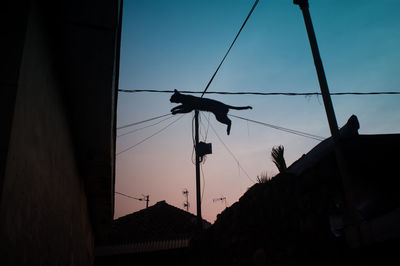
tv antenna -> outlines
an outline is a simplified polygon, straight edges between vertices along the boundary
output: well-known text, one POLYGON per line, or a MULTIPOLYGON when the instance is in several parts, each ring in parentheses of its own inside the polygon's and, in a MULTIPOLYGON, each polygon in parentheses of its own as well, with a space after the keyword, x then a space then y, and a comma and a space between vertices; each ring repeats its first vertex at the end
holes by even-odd
POLYGON ((146 208, 148 208, 149 199, 149 195, 143 195, 142 193, 143 198, 139 200, 146 201, 146 208))
POLYGON ((226 198, 227 197, 219 197, 221 198, 217 198, 213 199, 213 201, 214 203, 220 201, 225 203, 225 207, 227 207, 226 198))
POLYGON ((185 188, 182 192, 183 194, 186 198, 186 200, 183 204, 183 205, 187 212, 189 212, 189 209, 190 205, 188 201, 188 197, 189 191, 185 188))

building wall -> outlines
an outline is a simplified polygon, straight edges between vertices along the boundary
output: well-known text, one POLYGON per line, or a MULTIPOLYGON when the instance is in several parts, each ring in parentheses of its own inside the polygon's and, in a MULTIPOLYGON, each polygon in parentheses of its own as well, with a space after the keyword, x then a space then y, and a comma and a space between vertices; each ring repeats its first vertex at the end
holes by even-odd
POLYGON ((4 13, 8 14, 8 16, 1 13, 1 21, 7 21, 7 23, 0 23, 0 30, 2 38, 2 43, 0 51, 0 56, 1 60, 0 67, 0 119, 1 123, 0 138, 0 196, 1 194, 4 177, 5 165, 7 156, 9 140, 14 109, 15 100, 18 83, 19 69, 21 61, 27 20, 27 4, 17 5, 16 1, 7 4, 11 10, 15 10, 17 12, 6 12, 9 10, 1 9, 4 13))
POLYGON ((19 74, 15 104, 12 120, 1 196, 0 217, 0 253, 3 265, 92 265, 94 240, 88 211, 88 206, 83 179, 80 175, 70 126, 61 94, 61 87, 55 62, 58 58, 54 54, 44 27, 42 17, 37 6, 31 5, 29 14, 19 74))

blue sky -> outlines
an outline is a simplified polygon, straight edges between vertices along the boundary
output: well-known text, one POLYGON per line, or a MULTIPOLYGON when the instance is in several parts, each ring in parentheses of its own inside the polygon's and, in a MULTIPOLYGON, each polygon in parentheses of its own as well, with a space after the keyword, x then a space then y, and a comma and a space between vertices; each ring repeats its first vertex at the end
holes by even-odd
MULTIPOLYGON (((248 0, 224 1, 154 1, 126 0, 124 6, 119 85, 121 89, 195 90, 200 91, 204 89, 254 3, 248 0)), ((329 86, 331 92, 360 91, 400 91, 400 77, 398 73, 400 58, 400 18, 400 1, 390 0, 351 1, 339 0, 310 1, 310 10, 329 86)), ((261 0, 252 15, 210 87, 208 91, 311 92, 320 91, 302 15, 300 9, 289 0, 261 0)), ((192 115, 188 114, 164 131, 131 150, 117 156, 116 190, 139 198, 143 194, 150 194, 150 206, 160 200, 181 208, 184 200, 182 193, 183 188, 189 189, 190 212, 195 212, 195 187, 194 166, 191 161, 192 149, 191 123, 192 115)), ((223 125, 210 116, 210 120, 217 133, 253 180, 264 171, 273 176, 277 171, 269 156, 272 146, 284 145, 286 162, 290 164, 316 145, 317 141, 301 137, 232 118, 233 123, 231 135, 227 136, 223 125)), ((237 111, 232 109, 232 114, 325 137, 329 137, 329 129, 321 97, 246 96, 205 95, 211 98, 233 105, 253 105, 253 110, 237 111)), ((212 223, 225 205, 211 202, 213 198, 225 196, 230 206, 253 184, 243 172, 213 131, 209 129, 206 140, 213 143, 213 154, 208 156, 203 168, 205 187, 203 197, 203 216, 212 223)), ((339 127, 343 125, 353 113, 359 117, 361 134, 400 133, 400 96, 332 96, 339 127)), ((118 101, 118 125, 123 125, 168 113, 174 105, 169 102, 170 94, 131 93, 120 93, 118 101)), ((117 152, 138 142, 154 133, 173 121, 175 117, 159 124, 117 139, 117 152)), ((116 195, 115 217, 142 209, 146 204, 116 195)), ((207 122, 204 117, 201 133, 204 139, 207 129, 207 122)))

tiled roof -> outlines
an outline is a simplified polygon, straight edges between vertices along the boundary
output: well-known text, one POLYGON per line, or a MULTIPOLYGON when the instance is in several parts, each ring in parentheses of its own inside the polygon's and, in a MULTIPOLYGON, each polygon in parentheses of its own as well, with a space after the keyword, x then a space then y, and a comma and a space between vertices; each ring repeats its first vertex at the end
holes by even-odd
MULTIPOLYGON (((197 229, 196 216, 190 213, 170 205, 163 201, 161 201, 148 208, 142 210, 119 218, 115 220, 109 238, 109 243, 117 244, 126 243, 135 243, 153 241, 169 240, 184 239, 188 239, 194 235, 197 229)), ((208 227, 211 225, 207 221, 203 220, 204 227, 208 227)))
POLYGON ((107 256, 119 254, 130 254, 147 252, 167 250, 185 248, 189 246, 189 239, 179 239, 175 240, 171 240, 151 241, 134 243, 117 245, 101 246, 96 248, 96 256, 107 256))

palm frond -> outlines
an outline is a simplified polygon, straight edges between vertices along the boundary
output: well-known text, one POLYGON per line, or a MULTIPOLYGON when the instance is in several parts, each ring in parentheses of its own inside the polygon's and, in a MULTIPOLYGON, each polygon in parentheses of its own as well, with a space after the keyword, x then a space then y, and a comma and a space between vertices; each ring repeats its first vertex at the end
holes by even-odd
POLYGON ((280 172, 284 172, 287 168, 286 163, 284 157, 284 147, 281 145, 272 148, 271 154, 272 160, 280 172))

